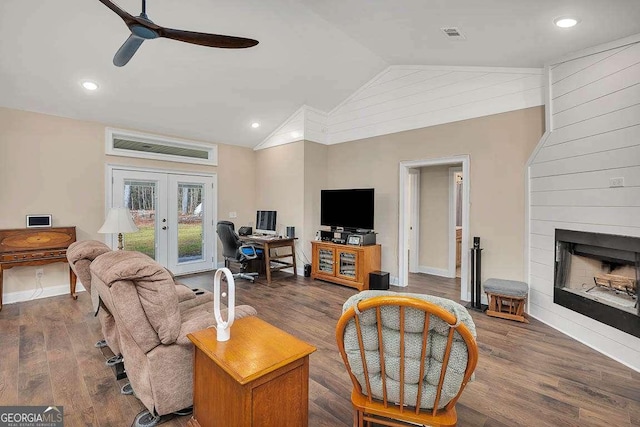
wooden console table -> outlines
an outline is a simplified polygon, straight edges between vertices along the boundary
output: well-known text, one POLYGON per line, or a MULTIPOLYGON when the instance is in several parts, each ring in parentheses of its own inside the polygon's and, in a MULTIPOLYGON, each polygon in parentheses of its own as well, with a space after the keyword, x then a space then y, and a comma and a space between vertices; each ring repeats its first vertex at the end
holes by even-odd
POLYGON ((308 427, 308 391, 309 355, 317 349, 254 316, 236 319, 231 328, 231 339, 225 342, 217 342, 215 329, 210 328, 187 335, 195 345, 194 364, 194 413, 187 426, 196 427, 249 427, 254 425, 264 427, 308 427))
MULTIPOLYGON (((2 307, 3 285, 3 274, 5 270, 15 267, 44 265, 59 262, 67 262, 66 250, 70 244, 76 241, 76 232, 75 227, 57 227, 55 228, 33 228, 0 230, 0 311, 2 307)), ((73 298, 78 299, 75 291, 77 278, 69 266, 70 278, 70 293, 73 298)))

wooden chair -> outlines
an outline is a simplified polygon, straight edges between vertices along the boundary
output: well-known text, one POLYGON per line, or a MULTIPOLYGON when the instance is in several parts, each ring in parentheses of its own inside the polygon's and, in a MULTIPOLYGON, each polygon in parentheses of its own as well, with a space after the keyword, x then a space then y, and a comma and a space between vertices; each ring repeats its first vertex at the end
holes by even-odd
POLYGON ((423 295, 407 294, 384 295, 366 298, 366 294, 376 291, 363 291, 365 298, 358 301, 358 294, 345 303, 345 311, 337 323, 336 336, 339 350, 353 384, 351 399, 355 410, 354 426, 362 427, 365 422, 397 427, 413 425, 455 426, 457 422, 455 405, 477 364, 478 351, 475 339, 475 327, 466 309, 453 301, 423 295), (449 309, 454 305, 457 317, 448 310, 439 305, 439 301, 446 301, 449 309), (355 298, 355 303, 348 309, 349 303, 355 298))

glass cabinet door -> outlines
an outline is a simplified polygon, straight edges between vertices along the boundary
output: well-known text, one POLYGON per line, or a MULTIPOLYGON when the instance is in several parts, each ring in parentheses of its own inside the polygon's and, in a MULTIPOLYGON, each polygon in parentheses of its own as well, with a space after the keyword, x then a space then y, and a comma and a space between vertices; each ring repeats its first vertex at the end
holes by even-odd
POLYGON ((334 275, 334 250, 329 248, 318 248, 318 268, 319 272, 325 273, 330 275, 334 275))
POLYGON ((356 279, 357 275, 357 254, 353 252, 347 251, 340 251, 338 255, 339 261, 339 275, 343 276, 350 279, 356 279))

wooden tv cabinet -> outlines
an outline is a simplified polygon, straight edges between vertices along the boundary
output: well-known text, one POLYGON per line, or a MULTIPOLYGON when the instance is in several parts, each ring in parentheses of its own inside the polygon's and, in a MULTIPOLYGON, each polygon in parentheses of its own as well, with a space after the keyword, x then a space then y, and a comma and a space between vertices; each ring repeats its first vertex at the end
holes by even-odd
POLYGON ((362 246, 354 246, 322 241, 312 241, 312 278, 352 287, 360 291, 369 289, 369 272, 380 270, 381 260, 381 244, 362 246))

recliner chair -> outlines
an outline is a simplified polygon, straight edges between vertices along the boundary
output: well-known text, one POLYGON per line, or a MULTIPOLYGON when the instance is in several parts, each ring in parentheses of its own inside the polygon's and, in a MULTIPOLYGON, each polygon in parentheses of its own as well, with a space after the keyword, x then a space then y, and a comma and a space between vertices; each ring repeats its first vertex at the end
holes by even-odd
MULTIPOLYGON (((186 336, 190 333, 213 326, 216 322, 213 312, 213 301, 191 307, 181 303, 177 286, 169 271, 144 254, 131 251, 112 251, 97 257, 91 264, 92 285, 99 294, 104 305, 114 315, 128 376, 136 396, 149 412, 138 414, 134 426, 151 426, 161 421, 160 416, 174 413, 183 414, 181 410, 193 404, 193 345, 186 336)), ((257 314, 251 306, 235 306, 235 317, 239 318, 257 314)))
MULTIPOLYGON (((122 362, 122 358, 118 332, 116 323, 112 314, 100 301, 98 293, 91 285, 91 276, 90 267, 93 261, 101 255, 112 251, 106 244, 95 240, 86 240, 72 243, 67 250, 67 258, 70 266, 80 280, 86 290, 90 293, 94 311, 100 322, 104 339, 95 343, 96 347, 108 346, 115 356, 105 361, 109 367, 122 362)), ((175 283, 175 288, 181 310, 187 310, 194 307, 213 302, 213 294, 209 291, 198 289, 193 289, 181 283, 169 272, 175 283)))
POLYGON ((253 283, 258 273, 246 273, 246 269, 249 261, 257 258, 262 254, 262 250, 258 249, 251 245, 243 244, 234 229, 234 224, 229 221, 219 221, 217 224, 217 232, 223 247, 223 255, 226 261, 240 263, 241 267, 241 272, 233 274, 234 279, 240 278, 252 281, 253 283))

